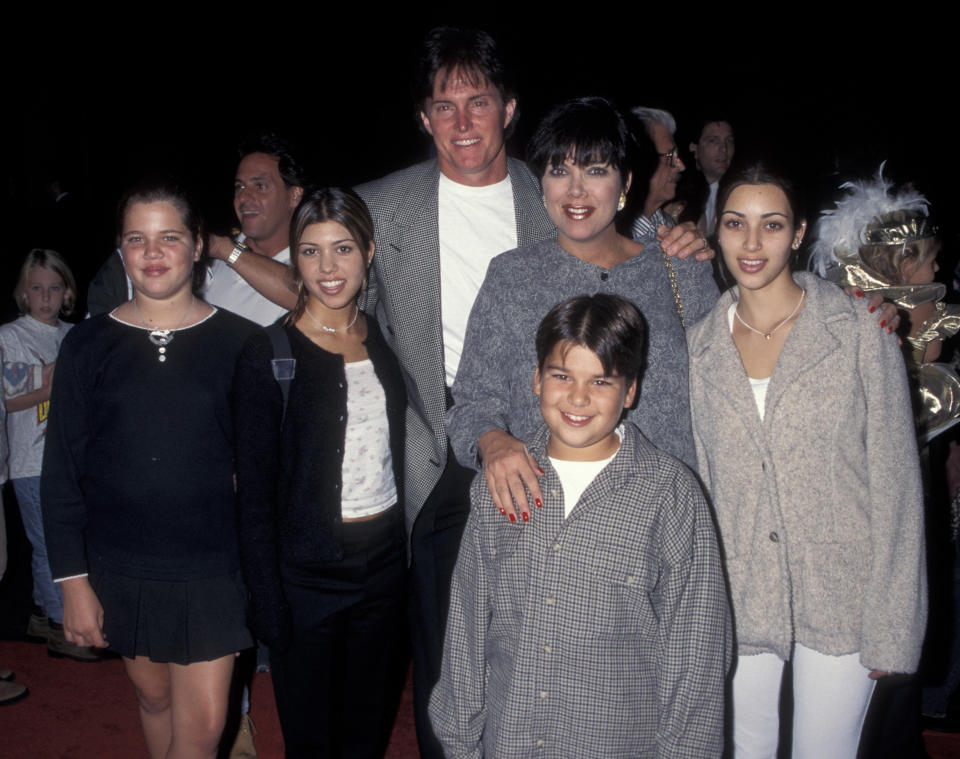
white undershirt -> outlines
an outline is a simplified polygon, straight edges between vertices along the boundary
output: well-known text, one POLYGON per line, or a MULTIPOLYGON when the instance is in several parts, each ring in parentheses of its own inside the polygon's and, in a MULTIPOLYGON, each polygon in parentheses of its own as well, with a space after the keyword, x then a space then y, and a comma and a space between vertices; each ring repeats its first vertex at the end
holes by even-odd
MULTIPOLYGON (((749 381, 754 398, 761 420, 764 418, 765 398, 770 382, 770 377, 764 378, 753 378, 748 376, 749 381)), ((737 304, 735 301, 728 310, 728 319, 729 327, 732 333, 737 304)))
POLYGON ((470 311, 485 277, 490 260, 501 253, 517 247, 517 233, 512 188, 509 176, 497 183, 481 187, 472 187, 456 183, 441 173, 438 197, 438 221, 441 285, 441 315, 443 331, 446 383, 452 385, 459 365, 470 311))
MULTIPOLYGON (((619 445, 615 452, 605 459, 594 461, 572 461, 548 457, 560 480, 564 495, 564 518, 568 517, 587 488, 600 473, 615 457, 620 450, 619 445)), ((621 425, 616 432, 622 442, 623 429, 621 425)))
POLYGON ((373 515, 386 510, 398 500, 394 477, 384 390, 375 373, 372 360, 366 359, 345 364, 347 383, 347 422, 342 470, 342 486, 341 509, 343 518, 355 518, 373 515))

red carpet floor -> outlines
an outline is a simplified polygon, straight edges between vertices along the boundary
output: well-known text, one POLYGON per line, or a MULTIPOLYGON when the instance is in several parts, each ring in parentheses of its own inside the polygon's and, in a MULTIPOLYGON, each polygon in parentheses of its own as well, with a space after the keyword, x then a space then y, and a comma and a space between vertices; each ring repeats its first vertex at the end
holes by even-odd
MULTIPOLYGON (((30 695, 21 702, 0 708, 0 759, 135 759, 146 756, 133 691, 119 659, 92 664, 49 658, 43 645, 0 639, 0 667, 15 670, 17 681, 29 686, 30 695)), ((253 681, 251 714, 257 730, 256 745, 261 759, 279 759, 283 757, 283 745, 269 674, 256 674, 253 681)), ((411 688, 408 680, 386 759, 414 759, 418 757, 413 722, 411 688)))
MULTIPOLYGON (((0 708, 0 759, 136 759, 146 756, 132 690, 119 660, 88 664, 48 658, 45 646, 17 641, 0 640, 0 667, 14 669, 18 680, 30 688, 31 694, 22 702, 0 708)), ((255 741, 261 759, 281 759, 284 753, 269 674, 258 674, 253 677, 252 716, 259 733, 255 741)), ((410 684, 408 680, 386 759, 414 759, 418 756, 414 733, 410 684)), ((960 759, 960 735, 928 733, 924 739, 931 759, 960 759)))

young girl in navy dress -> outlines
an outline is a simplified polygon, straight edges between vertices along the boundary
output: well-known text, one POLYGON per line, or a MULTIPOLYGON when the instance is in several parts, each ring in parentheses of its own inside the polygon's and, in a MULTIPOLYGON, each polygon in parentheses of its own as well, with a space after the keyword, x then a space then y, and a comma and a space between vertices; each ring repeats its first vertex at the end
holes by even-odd
POLYGON ((84 646, 110 647, 120 653, 137 695, 148 752, 151 757, 215 757, 224 724, 235 653, 253 644, 245 623, 246 593, 240 577, 235 525, 233 439, 229 398, 237 356, 256 325, 212 307, 193 295, 194 268, 204 246, 199 219, 181 191, 173 187, 151 184, 128 193, 119 207, 119 243, 127 275, 133 283, 134 297, 110 312, 78 324, 63 343, 53 390, 42 481, 44 517, 52 573, 63 589, 66 639, 84 646))
POLYGON ((237 367, 235 407, 242 563, 251 594, 251 630, 270 646, 272 679, 288 757, 381 757, 386 748, 405 670, 405 564, 402 491, 405 389, 399 365, 375 322, 360 311, 356 303, 374 253, 372 219, 362 200, 349 190, 325 189, 308 194, 295 212, 291 226, 291 263, 301 291, 297 306, 280 325, 269 328, 284 347, 275 350, 267 334, 250 338, 237 367), (277 379, 290 377, 286 399, 277 379))

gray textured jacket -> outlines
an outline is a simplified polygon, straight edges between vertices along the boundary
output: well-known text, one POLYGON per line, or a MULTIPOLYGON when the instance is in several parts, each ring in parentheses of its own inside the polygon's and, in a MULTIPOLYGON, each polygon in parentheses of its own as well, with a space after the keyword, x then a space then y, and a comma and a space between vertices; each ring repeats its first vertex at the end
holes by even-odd
MULTIPOLYGON (((454 451, 463 465, 478 468, 477 443, 479 436, 493 428, 503 429, 522 441, 532 435, 542 423, 538 400, 531 387, 536 363, 535 336, 539 324, 551 307, 579 294, 612 293, 631 300, 642 312, 649 328, 646 361, 638 401, 629 416, 651 443, 692 467, 696 462, 689 412, 686 343, 659 243, 650 240, 640 254, 610 269, 585 262, 562 249, 555 240, 548 240, 502 254, 492 260, 470 316, 462 356, 453 390, 455 404, 448 415, 448 428, 454 451)), ((690 258, 673 262, 688 325, 707 312, 715 302, 717 293, 709 265, 690 258)))
MULTIPOLYGON (((446 409, 443 342, 441 320, 438 215, 438 190, 440 171, 437 162, 432 159, 355 188, 370 209, 374 222, 376 247, 369 295, 364 308, 377 317, 385 338, 393 348, 412 383, 407 419, 406 470, 406 518, 408 531, 446 466, 447 438, 444 421, 446 409)), ((556 230, 545 213, 538 181, 521 161, 507 159, 513 193, 518 241, 522 246, 554 235, 556 230)))
POLYGON ((728 575, 740 654, 771 652, 787 660, 794 641, 827 655, 859 653, 863 667, 898 672, 915 671, 925 630, 926 604, 921 485, 907 381, 896 339, 877 327, 874 316, 836 287, 806 272, 793 277, 807 292, 807 303, 790 332, 769 384, 762 422, 728 325, 728 310, 737 290, 726 292, 708 316, 689 331, 691 407, 700 474, 711 494, 718 519, 728 575))

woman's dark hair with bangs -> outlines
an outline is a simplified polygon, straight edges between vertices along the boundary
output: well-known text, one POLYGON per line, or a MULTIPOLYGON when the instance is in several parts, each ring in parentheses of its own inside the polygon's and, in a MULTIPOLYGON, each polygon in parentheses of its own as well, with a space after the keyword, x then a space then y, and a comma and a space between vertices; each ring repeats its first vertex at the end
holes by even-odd
POLYGON ((606 374, 624 377, 628 383, 640 378, 646 354, 646 322, 634 304, 621 297, 604 293, 581 295, 565 300, 552 308, 539 325, 536 338, 538 368, 542 371, 547 357, 561 343, 582 346, 596 354, 606 374))
POLYGON ((541 122, 528 144, 526 160, 538 178, 543 177, 549 167, 561 166, 570 156, 577 167, 593 163, 609 164, 619 172, 624 183, 633 166, 637 150, 635 141, 624 118, 606 98, 593 96, 574 99, 553 108, 541 122))

